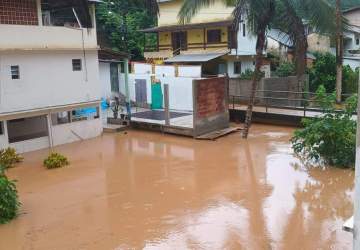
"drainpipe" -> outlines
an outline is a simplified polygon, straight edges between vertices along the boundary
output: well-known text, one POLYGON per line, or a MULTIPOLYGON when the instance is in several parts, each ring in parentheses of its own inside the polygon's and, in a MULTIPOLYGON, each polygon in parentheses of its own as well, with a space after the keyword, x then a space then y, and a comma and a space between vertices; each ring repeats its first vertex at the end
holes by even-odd
POLYGON ((125 78, 125 89, 126 101, 126 105, 127 113, 130 120, 131 117, 131 103, 129 89, 129 62, 128 58, 125 58, 124 62, 125 78))
MULTIPOLYGON (((356 153, 355 174, 355 188, 354 209, 354 218, 353 239, 353 249, 360 249, 360 95, 358 95, 357 119, 357 125, 356 146, 356 153)), ((359 94, 360 92, 360 71, 359 73, 359 94)))

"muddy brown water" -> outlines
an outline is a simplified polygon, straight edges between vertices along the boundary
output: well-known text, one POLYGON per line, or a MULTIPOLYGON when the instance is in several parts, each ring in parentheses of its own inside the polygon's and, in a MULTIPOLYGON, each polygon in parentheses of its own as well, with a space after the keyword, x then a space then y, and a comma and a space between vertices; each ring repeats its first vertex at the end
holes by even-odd
POLYGON ((42 167, 42 161, 48 150, 24 154, 26 160, 8 173, 11 178, 18 180, 18 187, 22 205, 20 216, 9 224, 0 226, 0 250, 22 249, 47 250, 62 249, 351 249, 352 235, 341 230, 343 222, 352 215, 353 182, 354 172, 350 170, 306 168, 292 154, 289 141, 293 128, 254 125, 249 140, 242 140, 239 134, 230 135, 215 142, 194 140, 187 138, 148 132, 132 131, 126 134, 107 134, 95 139, 58 147, 56 150, 68 156, 72 164, 64 169, 47 170, 42 167))

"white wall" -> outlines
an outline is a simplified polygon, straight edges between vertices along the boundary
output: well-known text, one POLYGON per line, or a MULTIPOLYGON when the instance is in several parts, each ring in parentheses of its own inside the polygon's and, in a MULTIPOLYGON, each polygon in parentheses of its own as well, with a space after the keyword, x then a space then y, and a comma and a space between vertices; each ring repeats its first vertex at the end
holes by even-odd
POLYGON ((33 139, 9 144, 9 147, 15 148, 18 153, 22 153, 29 152, 42 149, 47 148, 50 146, 49 141, 49 137, 47 136, 34 139, 33 139))
POLYGON ((202 66, 189 66, 186 65, 182 66, 178 66, 178 76, 181 77, 188 77, 197 78, 201 78, 202 68, 202 66))
POLYGON ((134 63, 133 66, 133 73, 138 74, 151 74, 152 72, 152 66, 151 64, 141 63, 134 63))
POLYGON ((247 56, 252 55, 256 55, 256 37, 252 35, 249 29, 246 24, 245 31, 245 37, 243 34, 243 24, 241 23, 239 27, 239 30, 237 36, 237 49, 232 49, 230 54, 233 55, 247 56))
POLYGON ((101 87, 99 83, 99 69, 97 51, 86 51, 86 58, 87 72, 85 69, 85 65, 82 51, 30 51, 0 52, 0 113, 41 108, 52 106, 86 102, 99 100, 101 93, 101 87), (20 79, 16 80, 11 80, 10 65, 20 65, 20 79), (82 71, 72 71, 72 59, 82 59, 82 71))
POLYGON ((102 123, 101 119, 91 119, 93 120, 79 121, 65 124, 57 125, 52 125, 52 141, 54 146, 73 142, 81 140, 78 136, 79 136, 83 139, 88 139, 96 137, 101 135, 102 131, 102 123))
POLYGON ((84 44, 85 49, 97 49, 97 42, 96 29, 78 29, 66 27, 54 26, 19 25, 0 24, 0 48, 3 50, 7 49, 11 50, 18 49, 82 49, 84 44), (82 42, 84 37, 84 43, 82 42))
POLYGON ((156 65, 155 68, 155 75, 160 76, 167 76, 174 77, 175 75, 175 67, 170 65, 156 65))
MULTIPOLYGON (((250 57, 239 57, 239 59, 235 60, 237 61, 241 61, 241 73, 243 73, 248 69, 253 70, 251 71, 255 70, 255 67, 253 63, 255 59, 251 59, 250 57)), ((235 61, 230 61, 226 62, 229 64, 227 66, 228 70, 228 74, 230 78, 235 78, 240 76, 240 74, 234 74, 234 63, 235 61)))
POLYGON ((99 75, 101 87, 101 97, 106 99, 111 97, 112 96, 111 87, 110 67, 110 63, 99 62, 99 75))
MULTIPOLYGON (((169 77, 155 76, 160 81, 162 85, 162 90, 164 84, 169 84, 169 89, 170 109, 177 110, 192 111, 193 107, 192 101, 192 82, 195 78, 183 77, 169 77)), ((129 85, 130 99, 135 102, 135 79, 142 79, 146 80, 147 92, 147 100, 148 104, 151 104, 151 74, 129 74, 129 85)), ((125 90, 123 86, 119 89, 121 93, 125 94, 125 90)), ((124 79, 124 74, 121 74, 119 78, 124 79)))
POLYGON ((2 132, 5 132, 1 135, 0 136, 0 149, 3 149, 8 147, 9 145, 8 140, 7 127, 7 123, 5 122, 3 122, 3 127, 4 131, 2 132))
POLYGON ((360 67, 360 57, 356 58, 358 59, 353 58, 355 59, 348 58, 344 58, 344 62, 343 63, 344 65, 348 65, 354 70, 358 67, 360 67))

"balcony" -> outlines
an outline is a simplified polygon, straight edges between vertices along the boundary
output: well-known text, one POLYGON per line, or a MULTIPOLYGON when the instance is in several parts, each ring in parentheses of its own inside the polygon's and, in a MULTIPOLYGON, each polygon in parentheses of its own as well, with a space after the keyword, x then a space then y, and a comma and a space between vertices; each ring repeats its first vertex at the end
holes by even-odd
POLYGON ((0 24, 0 51, 13 50, 43 50, 47 49, 60 50, 94 49, 97 49, 97 41, 96 32, 95 28, 87 29, 76 28, 60 26, 39 26, 17 25, 0 24))

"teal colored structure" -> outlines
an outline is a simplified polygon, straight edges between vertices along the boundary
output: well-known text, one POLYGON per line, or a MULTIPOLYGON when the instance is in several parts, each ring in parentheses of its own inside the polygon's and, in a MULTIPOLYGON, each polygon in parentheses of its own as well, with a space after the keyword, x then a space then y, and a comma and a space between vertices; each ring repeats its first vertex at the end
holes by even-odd
POLYGON ((151 85, 151 92, 152 98, 151 109, 162 109, 163 107, 163 95, 160 83, 156 83, 151 85))

